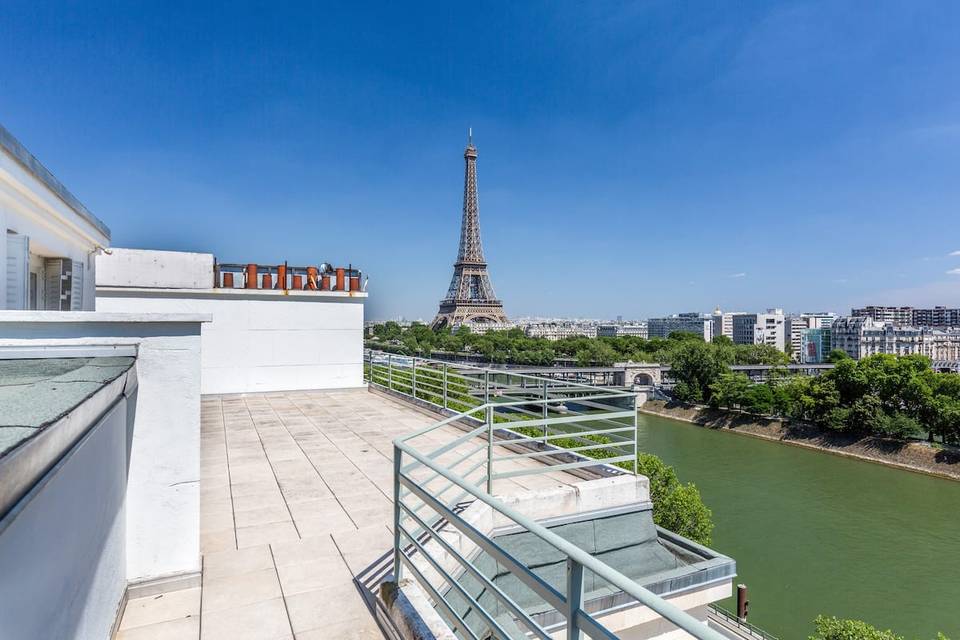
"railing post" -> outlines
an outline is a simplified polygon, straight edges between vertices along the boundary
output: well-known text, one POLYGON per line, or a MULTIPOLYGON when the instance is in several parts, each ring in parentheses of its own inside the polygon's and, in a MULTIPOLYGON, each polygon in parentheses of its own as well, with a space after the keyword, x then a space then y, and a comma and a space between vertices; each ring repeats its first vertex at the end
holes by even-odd
POLYGON ((489 389, 490 385, 489 380, 489 370, 485 368, 484 373, 485 388, 484 393, 484 404, 489 403, 489 389))
POLYGON ((447 374, 447 365, 445 362, 443 365, 442 392, 443 394, 443 408, 446 410, 448 407, 447 374))
POLYGON ((402 565, 400 557, 401 551, 400 523, 401 515, 401 489, 400 478, 401 470, 402 452, 398 447, 394 446, 394 471, 393 480, 394 484, 393 488, 394 508, 394 548, 393 552, 394 578, 398 585, 401 578, 402 565))
POLYGON ((487 406, 486 413, 486 417, 488 436, 487 459, 487 493, 493 495, 493 406, 487 406))
POLYGON ((582 633, 577 618, 577 611, 582 608, 583 592, 583 566, 569 557, 567 563, 567 583, 566 602, 567 640, 582 640, 582 633))
POLYGON ((638 469, 639 441, 638 418, 638 404, 637 406, 638 395, 633 395, 633 418, 634 440, 633 463, 634 475, 638 475, 638 469))
POLYGON ((414 356, 412 360, 412 382, 411 389, 413 398, 416 399, 416 357, 414 356))
MULTIPOLYGON (((547 401, 548 397, 548 381, 544 378, 543 384, 542 397, 543 401, 542 414, 542 418, 545 422, 548 419, 548 405, 547 401)), ((546 446, 548 433, 548 425, 544 422, 543 427, 543 442, 546 446)))
POLYGON ((388 389, 393 390, 392 381, 392 354, 388 354, 388 377, 387 375, 388 381, 388 389))

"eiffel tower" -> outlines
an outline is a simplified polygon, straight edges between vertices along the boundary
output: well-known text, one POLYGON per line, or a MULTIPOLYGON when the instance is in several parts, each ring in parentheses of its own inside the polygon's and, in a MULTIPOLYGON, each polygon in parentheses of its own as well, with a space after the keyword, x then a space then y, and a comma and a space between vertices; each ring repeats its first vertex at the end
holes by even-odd
POLYGON ((465 177, 461 232, 458 254, 449 288, 445 298, 440 303, 438 313, 432 324, 433 328, 454 327, 464 324, 485 323, 504 323, 508 321, 501 301, 496 298, 487 270, 487 264, 484 258, 480 236, 476 166, 477 150, 472 141, 472 129, 468 134, 468 144, 464 152, 465 164, 465 177))

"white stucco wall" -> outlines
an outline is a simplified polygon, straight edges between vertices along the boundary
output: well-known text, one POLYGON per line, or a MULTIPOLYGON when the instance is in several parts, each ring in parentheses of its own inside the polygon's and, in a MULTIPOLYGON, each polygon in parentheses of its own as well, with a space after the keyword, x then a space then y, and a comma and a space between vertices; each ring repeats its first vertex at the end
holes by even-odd
POLYGON ((23 163, 37 162, 0 126, 0 310, 6 305, 7 245, 4 237, 8 230, 30 237, 31 253, 46 257, 64 257, 84 264, 83 310, 93 310, 95 294, 95 261, 93 257, 98 247, 108 247, 110 241, 109 230, 99 221, 94 222, 92 216, 47 173, 41 176, 23 163), (55 191, 51 185, 64 191, 64 197, 55 191), (64 198, 71 200, 71 205, 64 198))
POLYGON ((194 573, 200 571, 199 522, 201 324, 211 318, 200 315, 116 314, 84 312, 8 312, 0 313, 0 346, 83 345, 136 345, 138 354, 137 363, 138 385, 126 496, 126 579, 133 582, 174 575, 194 573))
POLYGON ((33 492, 23 499, 0 524, 0 638, 108 638, 127 584, 125 560, 126 536, 126 516, 124 508, 127 457, 126 400, 122 397, 33 492))
POLYGON ((99 286, 122 287, 139 287, 189 289, 207 288, 213 286, 213 275, 214 255, 207 253, 198 253, 167 251, 114 248, 108 253, 98 255, 96 259, 96 281, 99 286))
POLYGON ((213 321, 202 328, 202 394, 362 387, 363 313, 364 293, 334 292, 291 292, 235 289, 177 290, 153 290, 145 288, 123 288, 99 286, 97 292, 97 310, 110 312, 187 313, 211 314, 213 321))

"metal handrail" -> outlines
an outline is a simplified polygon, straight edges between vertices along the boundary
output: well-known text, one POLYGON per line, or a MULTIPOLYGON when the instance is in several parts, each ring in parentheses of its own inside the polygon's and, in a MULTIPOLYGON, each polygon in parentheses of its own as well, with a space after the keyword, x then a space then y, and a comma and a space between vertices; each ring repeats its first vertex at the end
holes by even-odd
MULTIPOLYGON (((509 457, 493 455, 493 447, 515 441, 494 439, 495 411, 507 409, 514 416, 518 407, 541 405, 543 417, 529 422, 542 427, 546 438, 551 425, 577 425, 574 416, 549 417, 549 405, 577 400, 576 395, 550 398, 551 379, 457 364, 457 371, 470 370, 483 377, 484 403, 456 412, 449 408, 450 363, 414 358, 402 359, 395 370, 392 354, 365 352, 365 374, 370 384, 412 397, 451 413, 449 417, 394 440, 394 576, 398 581, 407 567, 453 626, 469 637, 478 637, 435 585, 423 574, 429 567, 416 565, 414 557, 420 554, 453 592, 462 592, 455 575, 429 553, 428 544, 433 539, 466 572, 478 578, 475 566, 437 533, 452 527, 493 557, 539 597, 565 615, 567 639, 580 639, 584 632, 594 638, 617 638, 583 607, 583 578, 584 568, 700 640, 724 640, 724 636, 593 556, 503 503, 493 495, 493 480, 498 477, 511 477, 524 471, 494 472, 494 464, 509 457), (482 503, 561 552, 567 559, 566 594, 557 591, 459 514, 457 506, 465 497, 482 503), (486 426, 486 446, 473 449, 449 466, 440 462, 439 457, 470 439, 484 436, 482 426, 429 452, 419 451, 410 441, 451 424, 465 421, 486 426), (491 375, 517 377, 537 383, 529 390, 542 389, 542 397, 500 402, 491 399, 491 375), (422 370, 442 372, 442 404, 417 396, 416 368, 419 361, 422 370), (451 470, 470 456, 486 450, 486 477, 473 482, 451 470), (453 487, 460 489, 453 500, 440 500, 440 496, 453 487), (447 483, 441 492, 427 487, 441 477, 447 483), (432 521, 417 514, 426 506, 436 514, 432 521), (431 476, 426 481, 410 474, 422 468, 431 476), (419 528, 412 532, 402 523, 408 519, 419 528), (398 385, 393 374, 401 372, 407 379, 398 385), (375 370, 385 356, 387 372, 375 370), (413 496, 420 501, 415 508, 404 497, 413 496), (429 368, 432 364, 442 366, 442 371, 429 368), (404 454, 413 461, 404 465, 404 454), (411 392, 398 391, 398 386, 411 392)), ((490 580, 482 579, 484 586, 535 636, 546 637, 550 633, 527 615, 517 615, 517 605, 490 580)), ((635 395, 629 392, 604 390, 588 385, 563 381, 562 386, 595 400, 614 400, 635 395)), ((596 460, 583 456, 591 447, 587 446, 570 453, 578 462, 546 466, 534 473, 626 460, 626 455, 596 460)), ((494 616, 485 610, 468 594, 462 593, 486 624, 491 637, 510 637, 494 616)), ((609 421, 609 414, 624 418, 624 412, 579 414, 587 428, 569 433, 572 439, 591 435, 590 422, 609 421)), ((636 472, 636 414, 634 406, 632 452, 636 472)), ((509 426, 523 426, 523 420, 515 420, 509 426)), ((598 449, 612 444, 606 441, 594 447, 598 449)), ((526 441, 537 440, 541 438, 520 438, 526 441)))
POLYGON ((745 631, 754 637, 763 640, 779 640, 778 636, 773 635, 761 628, 748 622, 744 619, 740 619, 733 613, 714 603, 708 604, 708 611, 719 618, 726 624, 736 627, 739 630, 745 631))

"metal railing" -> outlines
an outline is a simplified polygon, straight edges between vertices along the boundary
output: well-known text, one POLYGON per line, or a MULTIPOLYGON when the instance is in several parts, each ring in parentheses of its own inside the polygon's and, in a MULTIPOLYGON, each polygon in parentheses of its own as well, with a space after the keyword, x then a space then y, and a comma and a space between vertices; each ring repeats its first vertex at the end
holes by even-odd
POLYGON ((541 626, 494 577, 475 564, 478 552, 484 552, 539 603, 558 610, 566 620, 566 638, 616 638, 584 604, 585 571, 591 582, 618 589, 695 637, 705 640, 721 640, 723 636, 570 542, 503 503, 494 495, 498 480, 602 465, 610 473, 636 471, 637 429, 634 393, 502 371, 370 351, 365 352, 364 375, 369 384, 426 404, 448 414, 446 419, 394 440, 394 575, 398 581, 408 571, 458 636, 480 640, 488 638, 552 638, 559 629, 541 626), (529 532, 567 559, 565 579, 550 581, 536 574, 523 560, 505 549, 477 524, 477 508, 488 508, 498 519, 529 532))
POLYGON ((758 640, 779 640, 779 638, 756 626, 744 620, 739 618, 733 613, 714 603, 708 604, 708 612, 710 617, 715 619, 720 623, 736 631, 740 636, 745 637, 754 638, 758 640))

